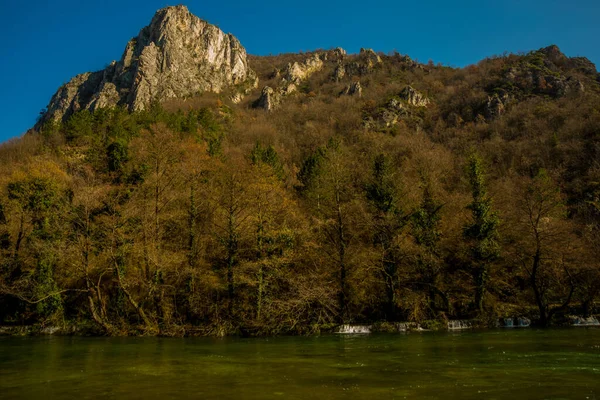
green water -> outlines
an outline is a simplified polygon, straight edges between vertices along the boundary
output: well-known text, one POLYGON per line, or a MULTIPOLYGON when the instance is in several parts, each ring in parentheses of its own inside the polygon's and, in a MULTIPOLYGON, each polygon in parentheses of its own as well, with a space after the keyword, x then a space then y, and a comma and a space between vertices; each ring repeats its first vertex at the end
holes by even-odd
POLYGON ((474 399, 539 399, 546 398, 593 399, 600 396, 600 329, 579 328, 558 330, 512 330, 456 333, 431 333, 359 335, 331 335, 315 337, 292 337, 245 339, 79 338, 61 337, 19 338, 0 337, 0 399, 195 399, 401 399, 405 398, 474 399))

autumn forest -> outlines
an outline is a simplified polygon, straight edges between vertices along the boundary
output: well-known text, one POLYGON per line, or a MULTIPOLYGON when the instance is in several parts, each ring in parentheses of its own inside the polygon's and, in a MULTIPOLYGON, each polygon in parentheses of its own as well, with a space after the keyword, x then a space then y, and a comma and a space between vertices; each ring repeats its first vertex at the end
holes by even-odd
POLYGON ((258 87, 236 105, 225 92, 170 100, 133 113, 121 107, 78 111, 62 122, 42 121, 24 136, 0 145, 0 325, 70 326, 74 331, 104 335, 224 335, 307 334, 331 330, 341 323, 370 323, 385 328, 394 322, 409 321, 434 330, 450 319, 475 319, 480 326, 494 326, 500 318, 524 316, 541 326, 561 325, 570 314, 587 316, 597 312, 600 295, 600 76, 586 58, 568 58, 553 46, 529 53, 496 55, 464 68, 419 63, 398 53, 379 54, 380 64, 360 64, 364 53, 344 57, 366 67, 337 77, 333 50, 249 58, 262 84, 275 86, 280 69, 318 54, 325 64, 269 111, 257 106, 258 87), (428 100, 417 102, 414 93, 428 100))

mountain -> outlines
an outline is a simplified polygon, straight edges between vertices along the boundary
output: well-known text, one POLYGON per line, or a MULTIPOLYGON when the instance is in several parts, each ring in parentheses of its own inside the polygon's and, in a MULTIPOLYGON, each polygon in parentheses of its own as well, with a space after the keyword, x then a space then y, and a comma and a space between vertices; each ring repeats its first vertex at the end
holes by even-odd
POLYGON ((88 72, 77 76, 60 88, 52 98, 41 121, 54 120, 64 120, 75 112, 85 109, 92 111, 103 107, 124 106, 133 111, 142 110, 148 107, 151 102, 196 95, 205 92, 219 93, 225 90, 233 90, 237 97, 256 85, 255 73, 249 68, 245 49, 233 35, 224 33, 218 28, 191 14, 184 5, 159 9, 149 25, 143 28, 137 36, 129 41, 119 62, 114 61, 102 71, 88 72))
POLYGON ((114 335, 197 335, 306 333, 330 330, 342 323, 373 324, 373 329, 394 330, 418 324, 425 329, 447 328, 449 320, 476 319, 467 323, 451 322, 451 326, 494 326, 528 318, 541 326, 594 320, 600 296, 600 78, 594 64, 584 57, 568 57, 555 45, 524 53, 492 56, 462 69, 420 62, 397 52, 382 54, 366 48, 353 55, 340 48, 270 56, 247 55, 237 40, 193 16, 183 6, 159 9, 151 24, 129 43, 121 60, 103 71, 80 75, 59 90, 39 124, 26 135, 0 147, 0 325, 67 326, 69 331, 114 335))

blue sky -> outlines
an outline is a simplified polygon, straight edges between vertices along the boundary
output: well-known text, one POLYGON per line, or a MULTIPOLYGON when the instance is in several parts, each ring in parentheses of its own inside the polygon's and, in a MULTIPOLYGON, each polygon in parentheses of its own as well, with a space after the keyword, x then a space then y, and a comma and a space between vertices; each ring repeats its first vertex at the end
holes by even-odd
MULTIPOLYGON (((301 2, 264 1, 258 2, 226 0, 219 2, 189 0, 186 4, 192 13, 237 36, 250 54, 274 54, 340 46, 351 52, 357 52, 361 46, 384 52, 395 50, 425 62, 430 59, 447 65, 462 66, 474 63, 487 56, 509 52, 527 51, 556 43, 567 56, 586 56, 596 64, 600 64, 600 48, 597 41, 600 36, 600 0, 556 0, 454 1, 440 0, 418 1, 323 1, 305 0, 301 2)), ((33 125, 40 109, 44 108, 57 88, 78 73, 101 69, 113 59, 119 59, 128 40, 149 22, 157 9, 180 3, 151 0, 122 1, 109 0, 88 2, 79 0, 33 1, 0 0, 0 32, 2 39, 0 66, 0 141, 20 135, 33 125)))

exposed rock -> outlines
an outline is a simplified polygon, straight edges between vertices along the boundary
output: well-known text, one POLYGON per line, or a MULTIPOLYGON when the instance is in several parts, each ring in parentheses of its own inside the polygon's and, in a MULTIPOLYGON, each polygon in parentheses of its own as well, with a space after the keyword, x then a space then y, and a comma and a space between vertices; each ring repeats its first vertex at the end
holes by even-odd
POLYGON ((268 111, 274 110, 281 102, 283 98, 297 91, 297 86, 315 72, 320 71, 323 67, 323 62, 318 54, 314 54, 302 63, 295 62, 288 64, 283 74, 283 78, 276 89, 267 86, 262 90, 261 95, 254 104, 254 107, 262 108, 268 111))
POLYGON ((333 50, 333 53, 340 57, 342 57, 346 56, 347 52, 343 49, 344 48, 338 47, 333 50))
POLYGON ((386 127, 391 127, 395 125, 398 121, 399 117, 398 113, 391 111, 393 110, 383 109, 379 116, 379 122, 384 124, 382 125, 386 127))
POLYGON ((508 94, 504 93, 500 95, 496 93, 492 96, 489 96, 486 104, 484 108, 485 118, 488 120, 492 120, 497 118, 504 114, 506 104, 509 100, 508 94))
POLYGON ((231 96, 231 100, 234 104, 238 104, 243 100, 244 96, 240 93, 235 93, 231 96))
POLYGON ((342 80, 346 74, 345 68, 343 64, 341 63, 339 63, 336 67, 334 71, 333 78, 336 82, 338 82, 342 80))
POLYGON ((357 81, 347 86, 340 92, 340 96, 343 95, 348 95, 352 96, 356 95, 359 97, 363 96, 362 95, 362 87, 359 81, 357 81))
POLYGON ((353 96, 355 95, 359 97, 362 97, 362 87, 359 81, 357 81, 348 86, 348 90, 346 94, 353 96))
POLYGON ((271 74, 269 77, 269 79, 276 79, 281 77, 281 72, 279 68, 275 68, 275 69, 271 74))
POLYGON ((430 104, 430 100, 425 96, 410 86, 406 86, 398 96, 403 99, 409 104, 419 107, 425 107, 430 104))
POLYGON ((373 71, 378 65, 382 63, 381 57, 375 53, 372 49, 367 49, 361 48, 359 54, 354 62, 348 63, 345 67, 346 71, 348 75, 358 75, 360 76, 365 75, 373 71))
POLYGON ((423 65, 415 61, 410 57, 407 55, 400 55, 396 56, 400 59, 399 60, 402 65, 403 69, 424 69, 423 65))
POLYGON ((552 45, 538 50, 538 52, 544 54, 550 62, 554 63, 554 64, 566 62, 568 59, 561 51, 558 46, 554 45, 552 45))
POLYGON ((282 96, 286 96, 291 94, 297 91, 297 86, 293 83, 289 83, 280 87, 279 91, 282 96))
POLYGON ((395 98, 393 98, 388 102, 387 107, 387 108, 391 109, 397 112, 402 112, 406 110, 406 108, 399 99, 395 98))
POLYGON ((279 106, 283 98, 297 91, 297 86, 293 83, 289 83, 281 86, 276 89, 266 86, 262 89, 261 95, 254 105, 257 108, 262 108, 268 111, 272 111, 279 106))
POLYGON ((323 61, 340 61, 344 59, 347 53, 346 52, 343 48, 339 47, 336 48, 322 53, 322 57, 323 61))
POLYGON ((431 103, 429 99, 410 86, 406 86, 397 96, 393 97, 383 106, 378 108, 372 115, 367 117, 364 121, 364 126, 369 129, 384 130, 391 128, 403 121, 419 132, 421 128, 422 119, 416 111, 417 108, 425 107, 431 103))
POLYGON ((246 51, 235 37, 191 14, 185 6, 165 7, 156 13, 149 26, 142 29, 138 36, 129 41, 120 61, 111 63, 105 70, 76 76, 68 83, 62 86, 52 98, 41 121, 64 119, 78 110, 124 105, 131 110, 143 110, 153 101, 162 101, 170 98, 183 97, 203 92, 220 92, 235 85, 245 88, 245 92, 257 85, 256 74, 248 67, 246 51))
POLYGON ((359 53, 359 57, 369 65, 372 67, 382 62, 381 58, 376 54, 374 50, 370 49, 361 48, 359 53))
POLYGON ((276 97, 275 92, 270 86, 265 86, 262 90, 260 98, 256 101, 256 107, 264 109, 268 111, 272 111, 280 101, 276 97))
POLYGON ((284 73, 284 79, 289 82, 297 84, 306 79, 315 72, 321 70, 323 66, 323 62, 320 58, 318 54, 315 54, 311 57, 304 61, 306 62, 300 64, 296 62, 288 64, 284 73))
POLYGON ((575 93, 581 93, 585 91, 585 88, 582 82, 572 77, 565 78, 552 76, 547 76, 542 78, 542 83, 536 82, 538 83, 536 89, 543 93, 549 94, 555 97, 561 97, 575 93))
POLYGON ((597 73, 596 65, 587 58, 585 57, 573 57, 569 59, 569 66, 572 68, 589 75, 596 75, 597 73))
POLYGON ((505 72, 504 79, 509 82, 511 86, 524 92, 560 97, 583 92, 585 88, 582 82, 574 77, 566 77, 570 70, 576 70, 594 76, 596 72, 595 65, 584 57, 568 58, 555 46, 550 46, 530 53, 521 60, 518 64, 514 65, 505 72))

